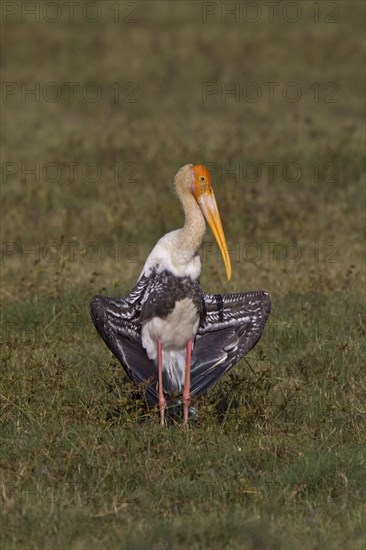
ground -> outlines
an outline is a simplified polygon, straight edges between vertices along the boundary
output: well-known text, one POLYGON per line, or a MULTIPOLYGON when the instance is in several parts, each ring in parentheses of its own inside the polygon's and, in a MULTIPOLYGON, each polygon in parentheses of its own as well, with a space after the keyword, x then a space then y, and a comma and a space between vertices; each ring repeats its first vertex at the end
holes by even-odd
POLYGON ((366 467, 365 447, 364 286, 363 204, 364 198, 364 4, 360 2, 282 2, 277 6, 259 2, 108 2, 80 3, 71 14, 64 4, 2 2, 2 132, 2 337, 0 457, 2 548, 122 548, 131 549, 364 548, 366 467), (186 432, 178 421, 161 428, 155 411, 146 411, 123 371, 94 330, 87 308, 93 294, 123 296, 133 287, 149 251, 161 235, 181 225, 183 216, 172 185, 175 172, 186 163, 206 163, 212 170, 214 188, 232 258, 233 276, 229 284, 213 238, 208 232, 201 250, 203 263, 202 286, 211 293, 266 289, 272 296, 273 310, 261 342, 206 396, 195 403, 200 415, 186 432), (35 4, 35 16, 26 11, 25 5, 35 4))

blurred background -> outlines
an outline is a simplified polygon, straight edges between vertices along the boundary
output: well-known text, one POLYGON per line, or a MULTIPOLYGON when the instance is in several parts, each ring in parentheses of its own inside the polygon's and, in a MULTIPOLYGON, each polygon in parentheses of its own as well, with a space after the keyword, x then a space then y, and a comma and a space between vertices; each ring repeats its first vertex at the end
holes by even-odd
MULTIPOLYGON (((213 436, 211 463, 215 496, 222 494, 224 485, 243 488, 228 504, 229 515, 252 494, 247 519, 270 501, 263 481, 276 479, 306 511, 310 484, 320 507, 333 486, 358 511, 360 478, 359 464, 364 380, 361 349, 364 330, 364 237, 360 231, 364 224, 364 3, 356 1, 230 2, 107 1, 97 2, 2 2, 2 261, 3 347, 7 453, 5 462, 15 465, 8 478, 23 487, 35 482, 43 496, 52 479, 57 483, 78 479, 82 504, 92 479, 98 495, 93 513, 102 513, 104 480, 89 472, 83 449, 93 447, 95 465, 111 461, 110 484, 122 488, 126 473, 137 482, 124 489, 134 502, 126 515, 140 518, 137 536, 129 526, 130 547, 140 548, 150 512, 153 532, 159 542, 161 516, 182 538, 182 546, 193 541, 183 535, 173 502, 180 501, 186 512, 207 513, 201 493, 169 493, 167 508, 157 500, 151 513, 151 487, 166 496, 168 487, 148 473, 158 465, 138 461, 133 453, 125 458, 125 436, 140 457, 143 444, 137 432, 128 436, 122 430, 138 416, 121 389, 122 371, 94 332, 88 313, 89 298, 98 292, 121 297, 132 288, 151 249, 163 234, 183 224, 183 215, 173 187, 174 174, 186 163, 208 164, 233 262, 233 280, 227 284, 220 255, 209 232, 202 247, 202 286, 213 293, 266 289, 272 296, 273 312, 264 337, 251 356, 258 379, 250 383, 247 367, 242 365, 202 406, 205 426, 193 436, 198 468, 204 472, 208 449, 200 444, 213 436), (288 432, 293 433, 292 452, 284 451, 282 466, 261 458, 243 475, 237 457, 238 441, 259 449, 259 439, 266 436, 270 451, 288 444, 288 432), (349 445, 346 455, 318 468, 312 445, 319 438, 334 446, 349 445), (117 433, 105 435, 109 407, 117 407, 124 420, 117 433), (303 480, 295 492, 291 482, 308 467, 320 477, 303 480), (60 424, 79 454, 82 473, 77 474, 77 460, 58 430, 60 424), (110 455, 92 444, 95 432, 111 442, 110 455), (233 449, 231 472, 215 465, 228 449, 233 449), (28 437, 32 439, 41 459, 35 460, 28 437), (123 464, 111 452, 120 444, 123 464), (22 467, 34 474, 21 478, 22 467), (70 469, 62 470, 67 456, 70 469), (341 474, 349 480, 346 491, 341 474)), ((39 545, 55 516, 41 497, 28 516, 46 525, 36 535, 29 525, 21 532, 39 545)), ((314 530, 335 549, 335 540, 360 528, 357 518, 342 527, 328 526, 326 509, 314 530)), ((23 514, 23 503, 16 500, 6 511, 10 530, 23 514)), ((282 525, 281 520, 245 532, 249 539, 264 531, 268 536, 282 525)), ((92 515, 78 509, 90 532, 79 540, 93 541, 92 515)), ((226 543, 239 548, 243 531, 228 530, 226 543)), ((297 526, 306 548, 306 521, 300 513, 297 526)), ((73 540, 60 531, 55 540, 65 545, 73 540)), ((201 524, 192 529, 203 544, 209 534, 200 539, 201 524)), ((213 548, 224 532, 224 526, 211 541, 213 548)), ((119 527, 113 527, 111 536, 120 536, 119 527)), ((167 434, 164 445, 174 444, 167 434)))
MULTIPOLYGON (((33 279, 42 268, 50 269, 61 255, 69 259, 70 284, 86 284, 97 270, 95 286, 117 284, 122 291, 136 278, 147 254, 160 236, 182 224, 182 213, 172 187, 174 174, 185 163, 207 163, 212 171, 223 222, 233 254, 234 274, 231 290, 268 286, 276 293, 321 284, 330 287, 348 282, 347 272, 360 273, 361 180, 364 167, 362 149, 364 103, 362 65, 363 34, 362 3, 268 3, 175 2, 153 2, 81 3, 73 7, 40 4, 8 2, 2 6, 4 26, 3 49, 3 241, 8 242, 6 267, 15 285, 13 267, 33 279), (74 241, 70 254, 67 244, 74 241), (39 257, 41 266, 32 264, 39 257)), ((203 270, 203 282, 210 287, 210 268, 217 265, 221 282, 213 281, 214 286, 224 286, 224 273, 213 247, 204 258, 210 266, 203 270)))

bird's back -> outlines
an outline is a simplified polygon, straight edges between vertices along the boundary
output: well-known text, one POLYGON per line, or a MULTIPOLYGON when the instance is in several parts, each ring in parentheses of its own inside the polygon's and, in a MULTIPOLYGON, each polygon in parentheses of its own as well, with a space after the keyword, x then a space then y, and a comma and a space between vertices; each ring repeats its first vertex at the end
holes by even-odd
POLYGON ((140 319, 142 330, 142 344, 149 358, 155 360, 157 356, 157 342, 160 338, 164 351, 180 351, 184 350, 189 340, 194 339, 203 311, 203 293, 198 281, 193 280, 189 277, 177 277, 165 271, 154 276, 141 308, 140 319))

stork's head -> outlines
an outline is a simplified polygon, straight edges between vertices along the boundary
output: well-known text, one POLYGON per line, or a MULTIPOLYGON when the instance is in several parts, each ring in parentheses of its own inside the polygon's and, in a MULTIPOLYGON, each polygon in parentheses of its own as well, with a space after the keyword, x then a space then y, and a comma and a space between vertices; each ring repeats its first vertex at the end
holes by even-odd
POLYGON ((175 177, 175 184, 178 195, 184 196, 185 194, 189 194, 193 195, 201 210, 216 240, 222 255, 226 270, 228 281, 231 277, 231 263, 226 241, 216 201, 211 182, 211 176, 207 168, 203 165, 197 165, 187 164, 180 169, 175 177))

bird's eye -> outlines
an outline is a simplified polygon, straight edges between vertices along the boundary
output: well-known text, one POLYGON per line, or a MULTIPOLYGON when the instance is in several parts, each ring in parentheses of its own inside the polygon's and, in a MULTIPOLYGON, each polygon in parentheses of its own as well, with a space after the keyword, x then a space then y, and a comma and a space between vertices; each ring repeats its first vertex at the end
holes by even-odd
POLYGON ((204 176, 200 176, 200 181, 203 182, 205 181, 205 177, 204 176))

